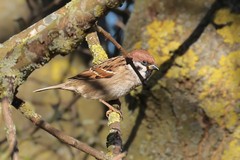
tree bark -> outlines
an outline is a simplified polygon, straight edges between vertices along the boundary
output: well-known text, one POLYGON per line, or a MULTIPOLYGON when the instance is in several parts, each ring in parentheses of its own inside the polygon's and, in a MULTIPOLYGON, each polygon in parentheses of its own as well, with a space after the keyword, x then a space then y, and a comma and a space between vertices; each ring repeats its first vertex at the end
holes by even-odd
POLYGON ((130 108, 134 110, 133 114, 135 118, 131 117, 126 118, 129 123, 124 128, 132 127, 132 131, 128 134, 126 130, 122 132, 128 138, 125 144, 125 149, 129 149, 128 156, 134 159, 143 160, 164 159, 175 160, 182 159, 186 160, 191 159, 205 160, 210 159, 240 159, 239 150, 240 146, 239 139, 239 101, 240 97, 239 58, 239 26, 240 15, 230 12, 234 10, 220 1, 194 1, 156 0, 150 1, 144 0, 135 2, 135 9, 128 23, 126 29, 124 45, 127 49, 142 48, 147 49, 155 58, 160 67, 160 71, 155 73, 149 81, 149 86, 139 91, 134 91, 126 100, 130 108), (186 52, 176 55, 175 50, 191 35, 193 40, 189 49, 185 47, 186 52), (200 23, 203 33, 198 30, 192 36, 191 34, 200 23), (132 107, 137 104, 137 108, 132 107))
MULTIPOLYGON (((42 66, 48 62, 54 57, 59 54, 66 55, 70 53, 76 49, 79 44, 83 41, 90 28, 94 26, 99 17, 103 16, 107 12, 109 8, 117 7, 122 1, 115 1, 117 0, 109 1, 85 1, 73 0, 65 6, 56 11, 28 28, 20 33, 12 37, 0 45, 0 92, 6 90, 6 86, 4 82, 5 77, 14 77, 15 79, 14 88, 13 86, 14 91, 19 87, 34 70, 42 66)), ((1 94, 0 94, 0 98, 6 96, 1 94)))

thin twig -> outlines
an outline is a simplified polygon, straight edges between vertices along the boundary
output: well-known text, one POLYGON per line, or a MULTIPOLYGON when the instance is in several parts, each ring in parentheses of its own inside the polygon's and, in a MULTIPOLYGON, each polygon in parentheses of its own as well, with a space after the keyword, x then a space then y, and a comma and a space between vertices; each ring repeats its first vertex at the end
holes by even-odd
MULTIPOLYGON (((126 57, 128 53, 110 34, 101 27, 97 25, 96 26, 97 31, 101 33, 109 40, 121 51, 123 56, 126 57)), ((132 60, 128 59, 127 58, 127 63, 131 65, 131 66, 134 70, 136 74, 137 74, 143 85, 145 85, 145 82, 142 76, 137 69, 133 63, 132 60)))
MULTIPOLYGON (((68 112, 74 104, 75 102, 76 104, 77 100, 82 96, 78 95, 74 97, 69 103, 69 104, 66 105, 65 108, 64 108, 56 113, 54 113, 54 114, 51 118, 47 120, 49 123, 54 122, 54 120, 58 120, 58 118, 63 116, 63 114, 68 112)), ((33 135, 41 128, 37 127, 31 132, 31 135, 33 135)))
POLYGON ((75 148, 91 155, 97 159, 102 160, 107 159, 106 155, 104 153, 99 151, 80 141, 72 137, 67 135, 61 131, 55 128, 48 123, 43 120, 40 115, 34 112, 31 106, 31 104, 27 103, 20 99, 16 97, 14 97, 13 103, 12 105, 17 109, 28 119, 34 124, 44 130, 50 134, 55 137, 62 142, 71 146, 75 148))
POLYGON ((16 140, 16 130, 12 117, 12 112, 11 114, 9 99, 6 97, 2 99, 2 111, 4 122, 6 127, 6 131, 7 139, 9 143, 8 153, 10 153, 7 155, 11 156, 12 160, 16 160, 20 159, 18 157, 17 138, 16 140))
POLYGON ((97 25, 96 26, 97 31, 104 35, 107 39, 111 41, 122 53, 123 56, 126 56, 128 52, 110 35, 112 34, 110 34, 101 27, 97 25))

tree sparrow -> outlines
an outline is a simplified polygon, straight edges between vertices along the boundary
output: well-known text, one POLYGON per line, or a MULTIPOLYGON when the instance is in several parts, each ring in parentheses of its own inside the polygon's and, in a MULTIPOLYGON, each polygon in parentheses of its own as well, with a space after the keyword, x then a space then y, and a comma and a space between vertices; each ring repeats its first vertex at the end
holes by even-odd
POLYGON ((97 99, 101 102, 105 104, 110 110, 119 112, 113 107, 105 101, 115 100, 125 95, 131 91, 131 90, 140 85, 148 79, 151 74, 153 70, 159 70, 154 64, 154 59, 147 51, 143 50, 135 50, 131 52, 125 57, 121 56, 114 57, 107 60, 97 65, 92 66, 91 68, 75 76, 70 78, 64 83, 44 88, 33 91, 36 92, 40 92, 45 90, 56 89, 60 89, 73 91, 81 95, 82 97, 90 99, 97 99))

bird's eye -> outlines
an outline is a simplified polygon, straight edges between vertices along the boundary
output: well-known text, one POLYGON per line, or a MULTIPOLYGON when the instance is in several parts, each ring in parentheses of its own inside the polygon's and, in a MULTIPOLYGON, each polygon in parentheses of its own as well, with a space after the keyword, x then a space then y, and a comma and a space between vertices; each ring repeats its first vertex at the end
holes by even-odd
POLYGON ((148 63, 146 61, 142 61, 142 63, 145 67, 148 63))

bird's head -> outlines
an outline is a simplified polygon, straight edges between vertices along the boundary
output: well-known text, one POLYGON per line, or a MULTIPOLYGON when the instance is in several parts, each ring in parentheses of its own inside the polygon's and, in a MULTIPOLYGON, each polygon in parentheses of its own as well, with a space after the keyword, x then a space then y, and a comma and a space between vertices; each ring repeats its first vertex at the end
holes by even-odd
POLYGON ((155 61, 153 57, 145 50, 134 50, 128 54, 127 58, 131 59, 134 65, 143 78, 146 79, 150 76, 153 70, 159 70, 157 66, 155 65, 155 61))

